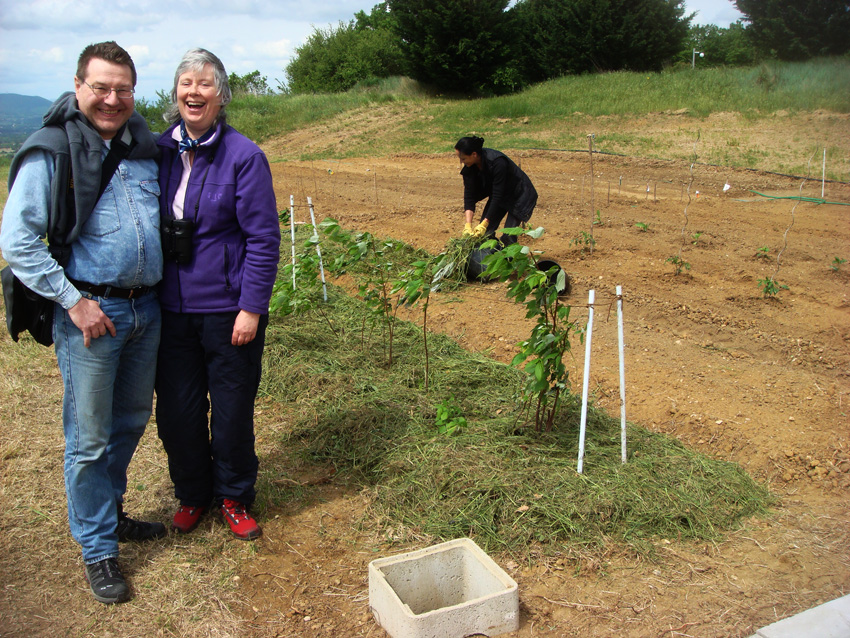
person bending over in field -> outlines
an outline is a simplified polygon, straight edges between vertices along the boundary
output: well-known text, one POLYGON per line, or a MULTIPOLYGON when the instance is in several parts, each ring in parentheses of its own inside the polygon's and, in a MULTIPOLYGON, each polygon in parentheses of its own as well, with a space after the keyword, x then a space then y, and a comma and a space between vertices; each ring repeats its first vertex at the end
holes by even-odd
MULTIPOLYGON (((463 165, 461 172, 464 188, 464 209, 465 223, 463 235, 479 238, 492 238, 504 218, 504 229, 516 227, 530 219, 538 198, 538 194, 528 176, 506 155, 496 150, 483 147, 483 138, 473 136, 461 138, 455 145, 458 157, 463 165), (473 227, 476 203, 487 198, 479 224, 473 227)), ((502 234, 500 238, 501 243, 506 246, 516 242, 517 236, 502 234)))

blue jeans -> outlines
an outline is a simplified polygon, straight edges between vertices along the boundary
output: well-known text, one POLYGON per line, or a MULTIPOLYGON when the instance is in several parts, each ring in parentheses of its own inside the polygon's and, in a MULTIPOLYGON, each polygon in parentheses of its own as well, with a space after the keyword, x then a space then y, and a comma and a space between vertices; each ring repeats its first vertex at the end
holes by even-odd
POLYGON ((157 353, 161 327, 160 309, 157 295, 151 292, 141 297, 131 300, 85 296, 95 299, 117 329, 115 338, 108 333, 91 341, 89 349, 84 346, 82 332, 74 325, 67 312, 57 304, 54 321, 55 350, 64 385, 63 422, 65 441, 64 471, 70 528, 73 538, 81 545, 84 562, 89 564, 118 555, 117 513, 127 487, 127 469, 151 414, 157 353))

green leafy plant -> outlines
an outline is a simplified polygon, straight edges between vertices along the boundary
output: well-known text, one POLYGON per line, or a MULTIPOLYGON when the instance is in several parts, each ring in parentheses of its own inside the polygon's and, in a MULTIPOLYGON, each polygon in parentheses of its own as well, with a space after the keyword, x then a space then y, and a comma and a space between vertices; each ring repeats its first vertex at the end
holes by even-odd
POLYGON ((466 281, 467 264, 470 253, 480 244, 479 239, 469 237, 449 239, 446 250, 433 257, 412 262, 408 268, 400 272, 393 284, 392 294, 398 294, 398 302, 409 308, 420 304, 423 314, 422 330, 425 359, 425 390, 429 388, 430 368, 428 341, 428 311, 431 293, 437 290, 451 290, 466 281))
POLYGON ((581 231, 579 236, 572 239, 570 245, 580 246, 582 255, 587 250, 591 250, 595 246, 596 240, 591 234, 586 231, 581 231))
MULTIPOLYGON (((527 373, 522 392, 522 399, 530 406, 532 402, 536 403, 535 424, 537 430, 551 431, 562 394, 567 392, 568 372, 563 362, 565 353, 570 352, 570 333, 576 327, 569 319, 570 307, 562 303, 559 294, 566 289, 566 274, 554 266, 549 272, 541 272, 537 267, 537 253, 517 242, 485 258, 485 276, 508 283, 507 296, 526 306, 526 318, 537 318, 529 338, 518 344, 520 350, 512 361, 512 365, 519 367, 527 373)), ((535 239, 543 235, 543 227, 534 230, 506 229, 506 233, 518 235, 523 234, 535 239)), ((482 246, 495 245, 495 241, 491 240, 482 246)))
POLYGON ((761 259, 765 259, 769 257, 769 252, 770 250, 768 246, 761 246, 757 251, 755 257, 761 259))
MULTIPOLYGON (((324 306, 325 290, 321 275, 323 266, 317 250, 319 235, 314 232, 299 248, 295 259, 281 268, 280 274, 275 284, 270 302, 270 313, 283 316, 316 310, 328 324, 332 331, 337 335, 337 329, 330 320, 324 306)), ((289 214, 286 208, 280 215, 289 214)))
POLYGON ((436 408, 436 423, 439 434, 452 435, 457 433, 463 428, 467 426, 467 420, 462 415, 462 411, 453 398, 442 401, 436 408))
POLYGON ((645 232, 649 231, 649 224, 644 222, 637 222, 636 224, 635 222, 635 227, 641 232, 645 232))
POLYGON ((665 261, 672 264, 675 269, 674 274, 677 275, 681 274, 683 270, 690 270, 691 266, 690 263, 684 260, 680 256, 676 255, 668 257, 665 261))
POLYGON ((601 211, 597 208, 595 217, 593 223, 594 225, 603 226, 604 226, 604 222, 601 218, 601 211))
POLYGON ((836 255, 830 265, 831 269, 836 272, 840 271, 842 264, 846 263, 847 260, 839 257, 836 255))
POLYGON ((777 295, 780 290, 788 290, 790 286, 778 283, 773 277, 767 278, 759 279, 758 282, 759 286, 762 291, 765 298, 777 295))
POLYGON ((694 245, 698 245, 700 237, 705 233, 702 232, 696 232, 692 234, 692 242, 690 242, 694 245))
POLYGON ((430 373, 429 366, 428 335, 428 310, 431 292, 438 283, 444 271, 434 271, 434 260, 418 260, 413 262, 407 270, 403 272, 394 283, 393 293, 399 293, 399 303, 409 307, 421 302, 423 317, 422 332, 425 357, 425 374, 424 381, 425 389, 428 389, 430 373))
MULTIPOLYGON (((387 354, 387 365, 393 365, 393 340, 397 320, 398 302, 398 289, 393 285, 396 267, 392 260, 393 253, 398 247, 398 243, 392 240, 381 240, 366 232, 351 233, 342 229, 336 220, 329 218, 320 223, 320 227, 328 239, 338 244, 343 250, 331 263, 329 268, 335 272, 342 273, 355 264, 366 262, 369 266, 363 270, 365 277, 359 285, 358 292, 369 310, 372 321, 382 326, 384 338, 384 349, 387 354)), ((365 325, 361 333, 365 343, 365 325)))

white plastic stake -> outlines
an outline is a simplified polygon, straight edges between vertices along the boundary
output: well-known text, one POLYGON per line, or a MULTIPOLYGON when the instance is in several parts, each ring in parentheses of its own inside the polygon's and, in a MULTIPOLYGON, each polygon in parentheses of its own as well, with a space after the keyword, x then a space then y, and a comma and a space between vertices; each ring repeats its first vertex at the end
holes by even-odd
POLYGON ((587 410, 589 387, 589 380, 592 334, 594 309, 595 291, 590 289, 588 296, 589 317, 586 332, 586 345, 582 399, 579 442, 577 473, 583 474, 583 463, 585 447, 585 439, 587 416, 587 410))
POLYGON ((320 274, 323 287, 323 298, 326 303, 327 301, 327 292, 325 276, 321 252, 319 242, 317 227, 315 219, 314 209, 311 197, 308 197, 307 200, 312 224, 314 229, 313 240, 316 241, 316 249, 319 262, 320 274))
POLYGON ((295 226, 294 213, 295 209, 294 204, 294 195, 290 195, 290 218, 291 240, 291 252, 292 274, 293 291, 296 286, 295 261, 295 256, 296 252, 295 245, 295 226))
POLYGON ((623 320, 623 309, 622 286, 617 285, 616 289, 618 321, 618 337, 619 359, 620 387, 621 409, 621 451, 622 463, 626 464, 627 458, 626 408, 625 386, 623 320))

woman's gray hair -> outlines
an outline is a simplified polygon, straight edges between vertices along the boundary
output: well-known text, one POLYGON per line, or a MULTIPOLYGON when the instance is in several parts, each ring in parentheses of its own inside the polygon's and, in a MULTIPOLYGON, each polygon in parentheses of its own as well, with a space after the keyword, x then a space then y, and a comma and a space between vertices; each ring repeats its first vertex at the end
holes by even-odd
POLYGON ((214 80, 217 93, 221 101, 221 108, 215 123, 226 120, 225 107, 232 99, 232 93, 229 86, 228 77, 223 64, 217 56, 201 47, 189 50, 185 53, 175 72, 174 83, 171 93, 171 104, 162 116, 169 125, 181 120, 177 103, 177 86, 181 75, 190 71, 201 72, 208 64, 212 67, 214 74, 214 80))

